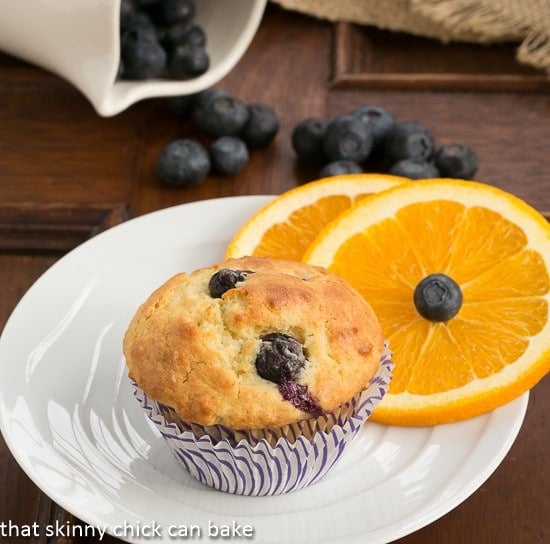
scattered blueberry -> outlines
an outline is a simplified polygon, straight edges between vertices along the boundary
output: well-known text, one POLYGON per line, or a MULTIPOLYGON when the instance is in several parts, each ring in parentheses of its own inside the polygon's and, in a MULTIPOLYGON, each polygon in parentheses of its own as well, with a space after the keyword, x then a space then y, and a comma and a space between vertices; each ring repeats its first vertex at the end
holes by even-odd
POLYGON ((265 147, 275 136, 279 129, 279 120, 274 110, 269 106, 262 104, 251 104, 248 106, 249 112, 249 116, 248 120, 240 132, 240 136, 250 148, 254 148, 265 147))
POLYGON ((355 117, 350 115, 346 115, 335 118, 328 126, 323 141, 323 147, 325 154, 329 160, 350 160, 358 162, 364 161, 368 156, 372 148, 373 142, 373 137, 372 128, 355 117))
MULTIPOLYGON (((279 127, 279 121, 275 112, 270 106, 258 103, 247 105, 235 98, 225 90, 214 87, 192 95, 175 96, 168 98, 169 105, 173 112, 182 118, 191 117, 197 129, 208 135, 213 137, 208 145, 208 172, 212 171, 220 175, 234 175, 246 166, 249 160, 249 146, 254 148, 265 146, 275 137, 279 127)), ((176 174, 177 181, 167 181, 174 178, 174 174, 166 174, 167 169, 173 171, 176 167, 172 166, 157 169, 162 178, 172 185, 184 186, 193 184, 180 181, 180 174, 176 174)), ((205 162, 201 157, 201 165, 205 162)), ((173 159, 177 163, 180 159, 173 159)))
POLYGON ((242 139, 230 136, 222 136, 212 143, 209 150, 211 162, 213 168, 215 172, 221 175, 234 175, 245 167, 249 159, 249 155, 247 147, 242 139))
POLYGON ((320 416, 323 412, 316 400, 309 392, 307 385, 297 383, 292 380, 286 380, 279 384, 278 387, 279 391, 284 399, 292 403, 297 408, 314 417, 320 416))
POLYGON ((380 149, 383 145, 385 139, 392 129, 395 124, 395 117, 385 109, 375 105, 365 105, 354 110, 351 115, 357 118, 364 123, 371 127, 373 135, 373 148, 380 149))
POLYGON ((297 124, 294 128, 291 137, 292 146, 298 157, 303 160, 310 162, 322 162, 326 159, 323 148, 323 141, 327 126, 326 120, 314 117, 305 119, 297 124))
POLYGON ((258 353, 255 362, 255 366, 258 373, 261 377, 277 384, 281 384, 286 381, 296 379, 306 363, 306 357, 303 351, 302 344, 287 334, 274 332, 262 336, 258 353))
POLYGON ((406 177, 410 179, 420 179, 435 178, 439 177, 439 170, 431 163, 421 159, 407 158, 408 159, 403 159, 395 163, 390 167, 389 172, 390 174, 398 176, 406 177))
POLYGON ((208 70, 210 61, 208 55, 203 47, 186 43, 177 46, 172 50, 169 61, 169 68, 170 76, 175 79, 186 79, 199 76, 208 70))
POLYGON ((222 89, 213 87, 207 89, 196 94, 193 106, 195 108, 207 108, 214 99, 224 96, 231 96, 228 92, 222 89))
POLYGON ((477 170, 478 163, 476 155, 473 150, 463 143, 459 142, 455 142, 449 144, 443 145, 438 151, 435 158, 435 164, 442 176, 447 177, 466 179, 471 179, 477 170))
POLYGON ((357 107, 348 114, 335 117, 329 122, 322 118, 307 118, 297 123, 292 131, 291 142, 299 161, 314 164, 322 164, 318 177, 366 172, 387 172, 391 174, 416 179, 447 177, 472 178, 477 168, 477 159, 473 151, 464 144, 458 143, 448 144, 437 151, 434 138, 429 129, 418 121, 397 122, 393 114, 380 106, 370 104, 357 107), (358 124, 369 133, 365 136, 358 124))
POLYGON ((161 179, 170 186, 179 187, 190 186, 200 183, 210 171, 210 161, 208 153, 204 147, 197 141, 189 139, 180 139, 170 143, 163 148, 157 160, 157 171, 161 179))
POLYGON ((204 95, 197 100, 192 112, 192 116, 197 128, 205 133, 213 136, 236 135, 241 131, 248 120, 250 114, 248 108, 244 103, 225 92, 221 92, 219 95, 206 98, 204 95))
POLYGON ((364 171, 360 164, 354 161, 348 160, 339 160, 328 163, 324 166, 319 173, 320 178, 326 177, 349 174, 357 173, 361 173, 364 171))
POLYGON ((225 292, 236 287, 238 283, 245 281, 248 275, 254 272, 246 270, 221 269, 214 273, 209 281, 209 293, 212 298, 221 298, 225 292))
POLYGON ((434 149, 434 141, 433 137, 427 128, 416 121, 407 121, 395 124, 385 141, 385 152, 392 164, 403 159, 410 158, 427 160, 432 156, 434 149))
POLYGON ((426 319, 435 322, 442 322, 447 321, 454 317, 460 310, 463 300, 462 292, 459 285, 455 281, 445 274, 430 274, 420 281, 414 292, 414 303, 419 314, 426 319))
MULTIPOLYGON (((477 157, 469 147, 459 142, 444 145, 434 153, 434 138, 428 129, 417 121, 396 122, 392 114, 383 108, 371 104, 357 108, 347 115, 338 116, 329 123, 321 118, 307 118, 295 125, 291 138, 292 146, 299 159, 307 162, 324 164, 318 177, 325 177, 373 171, 385 171, 391 174, 414 179, 445 177, 472 178, 477 169, 477 157)), ((247 164, 249 157, 249 149, 265 146, 274 138, 279 129, 279 121, 273 109, 267 105, 258 103, 247 105, 222 89, 212 88, 188 97, 172 97, 169 102, 173 110, 182 117, 190 115, 197 129, 219 139, 209 145, 210 161, 214 171, 222 175, 233 175, 247 164)), ((151 31, 144 18, 139 24, 143 25, 145 33, 151 31)))

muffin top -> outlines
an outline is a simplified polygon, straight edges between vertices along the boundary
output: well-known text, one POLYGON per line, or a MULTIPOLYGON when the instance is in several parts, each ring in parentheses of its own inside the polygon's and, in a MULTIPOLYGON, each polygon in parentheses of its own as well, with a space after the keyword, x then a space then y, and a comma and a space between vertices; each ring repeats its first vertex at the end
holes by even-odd
POLYGON ((190 274, 178 273, 161 286, 139 307, 125 334, 123 348, 130 376, 151 398, 171 407, 186 421, 206 425, 220 424, 235 429, 262 429, 279 427, 333 410, 366 388, 379 366, 384 339, 378 320, 369 304, 345 281, 324 269, 303 263, 259 257, 243 257, 198 270, 190 274))

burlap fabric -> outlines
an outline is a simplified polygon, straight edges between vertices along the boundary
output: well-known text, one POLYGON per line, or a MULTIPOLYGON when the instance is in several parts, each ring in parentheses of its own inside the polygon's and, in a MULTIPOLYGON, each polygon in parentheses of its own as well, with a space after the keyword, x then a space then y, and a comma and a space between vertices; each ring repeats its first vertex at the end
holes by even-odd
POLYGON ((344 21, 374 26, 395 31, 402 31, 414 34, 438 39, 444 42, 459 41, 482 43, 492 43, 508 41, 520 42, 517 49, 517 61, 550 73, 550 0, 272 0, 283 7, 332 21, 344 21))

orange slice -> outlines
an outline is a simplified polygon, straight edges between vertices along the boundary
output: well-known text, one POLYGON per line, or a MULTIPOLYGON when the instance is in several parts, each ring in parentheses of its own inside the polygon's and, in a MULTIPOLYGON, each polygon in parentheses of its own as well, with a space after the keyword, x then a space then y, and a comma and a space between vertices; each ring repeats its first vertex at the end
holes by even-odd
POLYGON ((254 255, 295 260, 300 260, 305 250, 325 225, 343 211, 362 198, 405 182, 405 178, 381 174, 351 174, 325 178, 311 182, 285 192, 264 206, 249 219, 232 238, 226 250, 226 258, 254 255))
POLYGON ((539 213, 515 196, 490 186, 470 181, 439 179, 404 184, 366 199, 339 216, 321 232, 303 257, 306 262, 323 266, 348 280, 371 304, 378 315, 394 353, 395 369, 389 391, 373 415, 374 421, 403 425, 429 425, 455 421, 478 415, 502 405, 533 387, 550 369, 550 225, 539 213), (414 290, 422 279, 431 273, 443 273, 460 285, 464 301, 457 315, 445 322, 435 322, 420 316, 413 301, 414 290))

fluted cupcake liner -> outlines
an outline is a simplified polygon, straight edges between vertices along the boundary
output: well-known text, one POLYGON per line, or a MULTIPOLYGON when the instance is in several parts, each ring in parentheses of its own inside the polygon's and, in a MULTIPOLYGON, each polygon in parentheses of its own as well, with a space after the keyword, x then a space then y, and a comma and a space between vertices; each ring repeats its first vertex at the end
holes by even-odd
POLYGON ((390 351, 386 345, 382 354, 380 367, 367 388, 343 408, 319 418, 311 418, 280 429, 237 431, 221 426, 204 427, 181 420, 173 410, 149 398, 143 390, 134 383, 134 395, 149 417, 155 424, 176 458, 191 475, 203 483, 218 490, 241 495, 262 496, 292 492, 312 484, 325 476, 341 457, 346 448, 387 392, 391 378, 393 365, 390 351))

